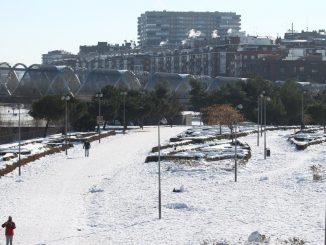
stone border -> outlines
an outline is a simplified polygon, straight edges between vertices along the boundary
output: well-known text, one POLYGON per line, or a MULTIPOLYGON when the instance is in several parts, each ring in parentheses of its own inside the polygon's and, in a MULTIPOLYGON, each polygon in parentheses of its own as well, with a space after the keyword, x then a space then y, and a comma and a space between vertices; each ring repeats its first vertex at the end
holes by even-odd
MULTIPOLYGON (((31 162, 39 159, 44 156, 52 154, 61 152, 65 150, 65 147, 54 147, 54 148, 47 150, 43 152, 28 156, 27 157, 20 160, 20 164, 19 161, 14 162, 13 164, 7 165, 6 166, 4 169, 0 169, 0 176, 3 176, 13 171, 20 166, 22 166, 26 165, 31 162)), ((69 148, 71 147, 71 143, 68 147, 69 148)))
MULTIPOLYGON (((232 133, 228 133, 226 134, 220 134, 213 136, 205 138, 200 138, 196 139, 195 137, 188 137, 191 139, 187 139, 187 137, 174 137, 170 138, 170 143, 166 145, 161 146, 161 150, 171 148, 175 146, 180 146, 194 144, 203 144, 210 141, 226 139, 232 139, 232 133), (189 140, 186 142, 181 142, 181 141, 189 140)), ((198 157, 180 156, 166 155, 161 155, 161 160, 196 160, 201 159, 198 157)), ((273 127, 267 128, 267 131, 283 130, 300 129, 300 126, 277 126, 273 127)), ((145 163, 152 162, 158 162, 158 155, 150 155, 145 158, 145 163)), ((248 135, 257 133, 259 131, 255 130, 244 132, 236 133, 237 137, 243 137, 248 135)), ((232 159, 233 157, 226 156, 228 157, 219 157, 207 159, 205 160, 209 161, 221 160, 228 159, 232 159)), ((247 162, 251 157, 251 150, 249 146, 248 155, 244 158, 247 162)), ((152 148, 151 152, 154 153, 158 151, 158 146, 152 148)))
POLYGON ((299 144, 294 141, 291 139, 288 140, 292 143, 295 144, 296 149, 299 150, 304 150, 309 146, 314 145, 321 144, 325 142, 326 142, 326 139, 315 140, 308 142, 305 144, 299 144))
MULTIPOLYGON (((209 158, 195 156, 195 157, 188 156, 184 156, 166 155, 161 155, 160 158, 161 161, 168 161, 187 160, 195 160, 204 159, 207 161, 217 161, 229 159, 233 159, 234 157, 235 156, 228 155, 228 156, 209 158)), ((158 162, 158 155, 149 155, 151 156, 147 156, 145 160, 145 163, 152 162, 158 162)), ((248 161, 251 157, 251 151, 248 151, 248 153, 245 157, 241 158, 236 158, 239 160, 243 160, 248 161)))
MULTIPOLYGON (((171 161, 180 160, 195 160, 204 159, 207 161, 216 161, 220 160, 231 159, 235 157, 230 155, 229 156, 219 157, 214 157, 206 158, 208 157, 188 156, 177 156, 172 154, 169 154, 165 155, 161 155, 160 158, 162 160, 173 160, 171 161)), ((237 145, 241 146, 243 149, 248 150, 248 154, 243 158, 242 159, 246 161, 248 161, 251 157, 251 149, 249 145, 238 140, 237 141, 237 145)), ((157 162, 158 160, 158 155, 150 155, 146 157, 145 162, 145 163, 152 162, 157 162)), ((184 144, 178 144, 181 145, 186 145, 193 144, 195 145, 199 143, 195 143, 192 141, 188 142, 184 142, 184 144)), ((194 150, 198 150, 202 148, 205 148, 205 146, 198 146, 198 147, 191 149, 194 150)), ((178 151, 174 151, 173 153, 185 152, 188 150, 180 150, 178 151)), ((170 144, 163 149, 171 148, 170 144)), ((230 142, 230 145, 235 145, 235 142, 230 142)), ((247 135, 251 133, 249 133, 242 133, 247 135)), ((236 134, 239 135, 241 134, 236 134)))
MULTIPOLYGON (((289 141, 293 144, 294 144, 297 150, 304 150, 309 146, 314 145, 321 144, 325 142, 326 142, 326 138, 322 139, 312 140, 306 143, 301 143, 305 141, 299 141, 295 140, 295 135, 292 135, 294 136, 288 138, 288 142, 289 141)), ((323 126, 318 128, 309 128, 301 130, 302 132, 306 132, 308 133, 312 131, 324 130, 323 126)), ((325 135, 325 132, 324 133, 325 135)))

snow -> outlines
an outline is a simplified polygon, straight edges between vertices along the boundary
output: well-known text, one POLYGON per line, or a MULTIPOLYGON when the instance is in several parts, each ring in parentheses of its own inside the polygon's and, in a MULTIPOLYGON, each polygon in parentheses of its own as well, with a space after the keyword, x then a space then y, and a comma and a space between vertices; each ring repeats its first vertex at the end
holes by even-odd
MULTIPOLYGON (((133 130, 124 135, 120 134, 102 139, 101 143, 93 142, 89 157, 85 158, 81 143, 68 150, 68 157, 64 152, 44 157, 22 168, 22 176, 19 177, 16 171, 0 179, 1 220, 5 221, 8 215, 12 216, 17 226, 13 244, 17 245, 114 244, 201 244, 226 244, 231 245, 254 244, 265 235, 270 240, 269 244, 284 244, 278 242, 297 237, 312 245, 322 244, 324 240, 325 202, 326 187, 324 181, 313 181, 311 166, 316 164, 326 169, 326 151, 325 144, 313 145, 302 151, 298 151, 287 139, 294 130, 283 130, 267 132, 267 147, 271 149, 271 158, 263 159, 263 146, 256 146, 257 134, 251 134, 240 139, 251 147, 252 156, 246 165, 239 165, 238 182, 234 183, 234 172, 219 167, 222 162, 233 166, 233 160, 224 160, 220 162, 208 162, 200 160, 192 164, 181 164, 161 161, 162 187, 162 219, 158 220, 157 195, 158 182, 156 162, 144 163, 146 157, 153 147, 157 145, 157 127, 147 127, 142 130, 133 130), (182 185, 187 190, 176 194, 173 189, 182 185)), ((161 127, 161 140, 162 144, 188 128, 186 127, 161 127)))
POLYGON ((172 204, 168 204, 165 206, 169 209, 189 209, 187 205, 188 204, 182 203, 170 203, 172 204))
POLYGON ((248 242, 262 242, 262 235, 257 231, 256 231, 251 234, 250 235, 248 239, 248 242))

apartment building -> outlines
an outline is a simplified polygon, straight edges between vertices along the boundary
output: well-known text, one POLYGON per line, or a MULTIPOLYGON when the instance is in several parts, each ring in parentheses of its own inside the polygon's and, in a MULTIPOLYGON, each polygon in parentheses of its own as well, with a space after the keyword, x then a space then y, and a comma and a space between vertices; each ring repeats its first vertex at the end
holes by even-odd
POLYGON ((222 37, 226 36, 231 31, 240 31, 241 27, 241 16, 233 12, 182 12, 160 11, 149 11, 142 14, 138 19, 138 37, 139 45, 143 47, 150 46, 157 46, 163 43, 167 43, 171 45, 179 45, 190 35, 209 37, 213 34, 222 37))

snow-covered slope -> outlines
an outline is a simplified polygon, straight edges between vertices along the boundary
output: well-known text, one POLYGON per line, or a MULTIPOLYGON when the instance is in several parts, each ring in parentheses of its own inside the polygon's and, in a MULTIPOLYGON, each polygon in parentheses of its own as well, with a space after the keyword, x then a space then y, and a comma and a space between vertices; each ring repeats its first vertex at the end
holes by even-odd
MULTIPOLYGON (((90 158, 85 158, 81 144, 69 150, 67 157, 62 153, 45 157, 23 168, 22 176, 18 177, 16 172, 0 179, 0 217, 4 222, 8 215, 12 215, 17 226, 14 244, 27 245, 54 244, 58 245, 127 244, 201 244, 204 240, 209 242, 226 240, 230 244, 246 244, 249 235, 256 230, 271 238, 271 244, 277 244, 277 239, 284 240, 290 237, 299 237, 309 244, 317 245, 323 243, 326 186, 324 182, 313 182, 310 167, 314 164, 319 164, 326 168, 326 154, 325 144, 313 146, 304 151, 298 151, 286 140, 291 131, 280 131, 268 132, 267 146, 271 148, 271 158, 263 160, 263 146, 256 147, 256 135, 250 135, 240 139, 250 144, 252 151, 252 157, 247 164, 239 169, 238 182, 234 184, 234 173, 220 168, 218 163, 211 165, 199 162, 195 165, 177 165, 171 162, 162 162, 162 220, 158 220, 157 195, 157 162, 144 163, 145 157, 153 146, 157 145, 157 128, 153 127, 103 139, 101 144, 94 142, 90 151, 90 158), (180 193, 171 192, 176 187, 184 186, 184 191, 180 193)), ((183 127, 165 128, 161 130, 162 142, 183 131, 183 127)), ((227 160, 232 166, 233 160, 227 160)))

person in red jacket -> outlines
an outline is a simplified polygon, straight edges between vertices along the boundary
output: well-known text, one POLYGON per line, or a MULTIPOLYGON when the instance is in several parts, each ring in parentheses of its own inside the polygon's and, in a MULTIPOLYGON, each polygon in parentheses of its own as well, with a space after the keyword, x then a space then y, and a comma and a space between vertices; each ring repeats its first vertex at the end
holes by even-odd
POLYGON ((12 245, 13 237, 14 233, 13 231, 16 227, 14 221, 13 223, 12 218, 13 217, 9 216, 7 221, 3 224, 2 225, 3 228, 5 228, 6 244, 7 245, 12 245))

